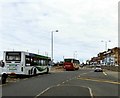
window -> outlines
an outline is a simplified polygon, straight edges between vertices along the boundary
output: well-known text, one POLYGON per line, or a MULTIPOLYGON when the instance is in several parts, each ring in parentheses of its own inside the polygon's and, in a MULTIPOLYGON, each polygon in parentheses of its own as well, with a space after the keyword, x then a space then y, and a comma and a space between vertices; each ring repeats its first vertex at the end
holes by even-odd
POLYGON ((64 59, 65 62, 70 62, 71 64, 72 59, 64 59))
POLYGON ((26 60, 26 66, 46 66, 48 64, 48 60, 39 58, 37 57, 26 56, 28 55, 25 56, 26 60))
POLYGON ((6 52, 6 61, 20 61, 21 59, 21 52, 6 52))
POLYGON ((25 66, 26 65, 27 66, 31 66, 31 62, 32 60, 30 56, 25 56, 26 62, 25 66))

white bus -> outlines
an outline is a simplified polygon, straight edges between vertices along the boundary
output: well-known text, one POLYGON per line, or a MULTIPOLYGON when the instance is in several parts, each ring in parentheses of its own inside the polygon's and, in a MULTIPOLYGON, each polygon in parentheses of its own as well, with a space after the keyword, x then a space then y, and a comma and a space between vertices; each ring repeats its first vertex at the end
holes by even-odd
POLYGON ((41 73, 48 73, 49 71, 49 67, 48 65, 51 60, 51 58, 50 57, 36 54, 22 51, 4 51, 3 56, 3 60, 4 64, 3 69, 4 69, 2 73, 6 73, 8 75, 14 75, 21 76, 26 75, 30 76, 31 75, 35 75, 41 73))

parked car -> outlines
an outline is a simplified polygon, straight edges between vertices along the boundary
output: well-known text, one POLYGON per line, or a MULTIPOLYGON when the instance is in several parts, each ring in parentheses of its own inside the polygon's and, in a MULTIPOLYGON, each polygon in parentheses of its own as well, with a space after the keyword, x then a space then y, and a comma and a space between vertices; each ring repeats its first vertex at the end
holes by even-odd
POLYGON ((96 66, 95 70, 93 71, 96 72, 103 72, 103 68, 102 70, 101 66, 96 66))

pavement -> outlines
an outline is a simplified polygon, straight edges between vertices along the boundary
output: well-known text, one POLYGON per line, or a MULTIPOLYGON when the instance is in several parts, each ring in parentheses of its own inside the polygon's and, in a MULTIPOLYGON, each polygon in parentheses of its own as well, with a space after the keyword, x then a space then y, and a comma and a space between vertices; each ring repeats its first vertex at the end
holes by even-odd
POLYGON ((54 66, 56 67, 51 67, 50 70, 50 72, 61 72, 65 71, 63 67, 64 66, 54 66))

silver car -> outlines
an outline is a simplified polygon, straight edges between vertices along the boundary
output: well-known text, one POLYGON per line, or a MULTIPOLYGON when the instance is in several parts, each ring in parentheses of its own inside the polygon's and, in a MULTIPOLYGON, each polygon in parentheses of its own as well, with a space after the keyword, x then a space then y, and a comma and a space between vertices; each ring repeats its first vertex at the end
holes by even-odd
POLYGON ((96 72, 103 72, 103 68, 102 70, 101 66, 96 66, 95 70, 93 71, 96 72))

